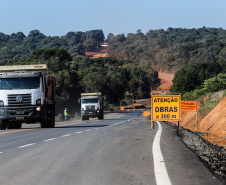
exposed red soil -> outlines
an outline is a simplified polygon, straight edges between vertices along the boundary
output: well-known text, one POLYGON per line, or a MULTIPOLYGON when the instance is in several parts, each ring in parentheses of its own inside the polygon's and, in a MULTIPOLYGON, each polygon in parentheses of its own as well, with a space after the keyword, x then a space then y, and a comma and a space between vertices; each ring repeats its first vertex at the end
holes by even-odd
POLYGON ((159 74, 159 78, 161 79, 161 84, 158 88, 161 90, 167 92, 165 93, 170 93, 170 92, 169 90, 173 83, 172 81, 174 77, 174 74, 161 73, 157 73, 159 74))
POLYGON ((202 136, 206 139, 212 143, 217 144, 224 146, 226 146, 226 96, 207 116, 200 122, 199 129, 200 130, 206 133, 202 136))
POLYGON ((107 54, 107 46, 108 45, 104 44, 100 46, 102 47, 97 50, 98 51, 92 52, 86 52, 86 56, 88 56, 90 58, 95 58, 106 57, 110 56, 107 54))

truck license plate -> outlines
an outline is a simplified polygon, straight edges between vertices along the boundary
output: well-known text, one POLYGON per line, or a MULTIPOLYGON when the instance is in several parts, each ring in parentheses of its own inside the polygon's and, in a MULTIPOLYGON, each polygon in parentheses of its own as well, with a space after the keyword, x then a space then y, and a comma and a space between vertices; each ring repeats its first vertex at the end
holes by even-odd
POLYGON ((25 118, 23 117, 16 117, 17 120, 23 120, 25 118))
POLYGON ((22 110, 16 110, 16 114, 24 114, 24 111, 22 110))

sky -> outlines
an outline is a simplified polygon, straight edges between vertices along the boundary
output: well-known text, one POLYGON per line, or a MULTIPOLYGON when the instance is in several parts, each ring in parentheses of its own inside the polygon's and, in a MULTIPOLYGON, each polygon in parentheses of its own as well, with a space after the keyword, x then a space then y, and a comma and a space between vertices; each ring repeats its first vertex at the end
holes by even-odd
POLYGON ((97 29, 103 30, 105 37, 111 32, 115 35, 124 33, 126 35, 129 33, 135 33, 139 29, 145 34, 150 30, 163 29, 165 30, 170 27, 175 28, 200 28, 204 27, 221 28, 226 29, 226 0, 0 0, 0 32, 9 35, 13 33, 22 32, 26 35, 31 31, 36 29, 47 36, 62 36, 71 31, 75 32, 80 31, 84 32, 97 29))

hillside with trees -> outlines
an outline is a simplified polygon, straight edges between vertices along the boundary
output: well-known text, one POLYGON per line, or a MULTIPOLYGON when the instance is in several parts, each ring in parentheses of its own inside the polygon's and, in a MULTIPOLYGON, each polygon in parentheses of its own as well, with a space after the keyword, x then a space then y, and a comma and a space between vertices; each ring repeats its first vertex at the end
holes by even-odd
POLYGON ((67 51, 72 57, 80 56, 84 56, 86 51, 92 51, 100 47, 101 43, 103 43, 105 38, 102 30, 92 30, 85 32, 77 31, 79 32, 69 32, 65 35, 60 37, 58 36, 47 36, 42 33, 38 30, 33 30, 29 32, 28 36, 25 36, 22 32, 14 33, 10 35, 5 34, 0 32, 0 65, 4 65, 11 60, 21 60, 26 59, 30 57, 33 51, 40 49, 63 49, 67 51))
POLYGON ((115 35, 111 33, 107 35, 106 40, 102 30, 92 30, 84 32, 79 31, 75 32, 69 32, 65 35, 61 36, 46 36, 38 30, 31 30, 27 36, 20 32, 9 35, 0 32, 0 65, 4 65, 11 60, 21 60, 29 58, 31 56, 33 51, 41 49, 64 49, 69 53, 71 57, 85 56, 86 52, 94 51, 98 50, 104 41, 108 42, 108 53, 110 57, 122 60, 129 60, 133 61, 138 65, 148 65, 160 72, 174 73, 180 69, 184 65, 201 63, 206 62, 213 62, 218 63, 225 68, 226 66, 226 30, 219 28, 209 28, 205 27, 196 29, 169 28, 166 30, 161 29, 157 30, 149 30, 145 35, 139 28, 136 33, 130 33, 126 36, 123 34, 115 35))
POLYGON ((195 29, 169 28, 166 30, 161 29, 159 30, 150 30, 145 34, 138 30, 135 34, 129 33, 126 37, 123 33, 115 36, 111 33, 107 36, 108 47, 109 45, 108 52, 109 56, 119 59, 132 60, 141 65, 148 64, 155 69, 160 72, 167 72, 174 73, 179 70, 182 66, 190 64, 194 64, 206 62, 217 62, 225 68, 226 64, 226 30, 219 28, 210 28, 202 27, 204 28, 195 29))

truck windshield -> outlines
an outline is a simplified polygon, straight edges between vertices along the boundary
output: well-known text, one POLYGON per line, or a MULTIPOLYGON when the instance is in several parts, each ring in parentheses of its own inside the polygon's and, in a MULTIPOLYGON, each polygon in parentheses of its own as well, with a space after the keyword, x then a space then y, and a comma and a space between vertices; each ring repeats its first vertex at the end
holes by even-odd
POLYGON ((4 78, 0 79, 0 90, 23 89, 36 89, 40 88, 40 78, 38 77, 34 77, 36 78, 4 78))
POLYGON ((98 103, 98 99, 82 99, 82 104, 96 103, 98 103))

